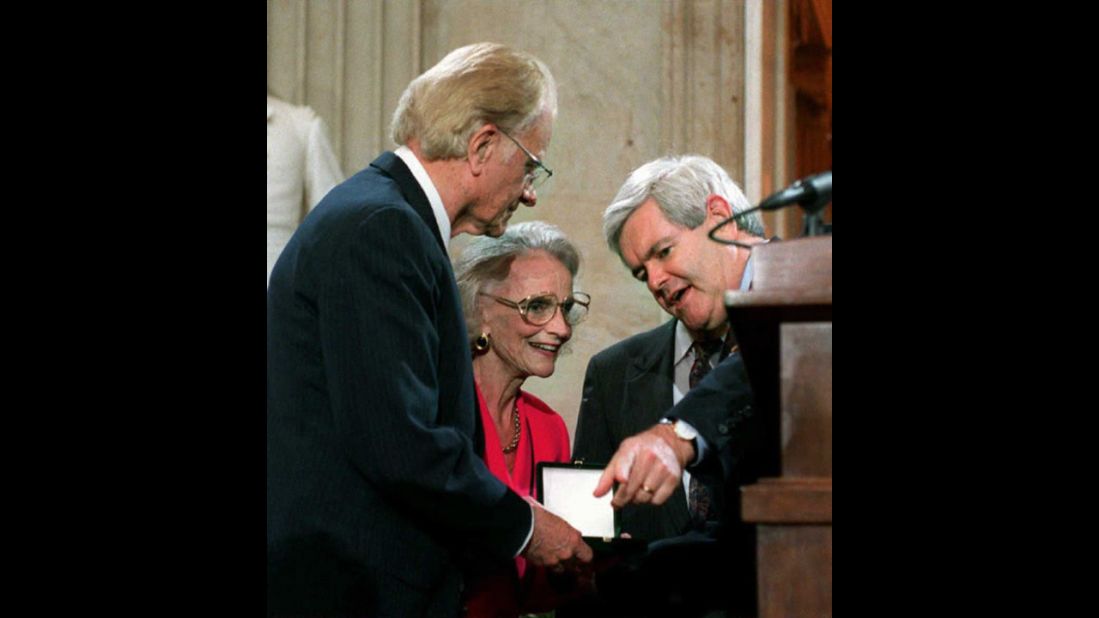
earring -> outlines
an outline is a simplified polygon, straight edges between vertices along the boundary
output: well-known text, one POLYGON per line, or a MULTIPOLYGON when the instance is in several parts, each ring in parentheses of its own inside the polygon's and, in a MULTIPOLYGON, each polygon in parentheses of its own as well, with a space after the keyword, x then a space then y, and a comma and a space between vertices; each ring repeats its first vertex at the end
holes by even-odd
POLYGON ((474 350, 478 353, 484 353, 490 348, 491 336, 483 332, 474 340, 474 350))

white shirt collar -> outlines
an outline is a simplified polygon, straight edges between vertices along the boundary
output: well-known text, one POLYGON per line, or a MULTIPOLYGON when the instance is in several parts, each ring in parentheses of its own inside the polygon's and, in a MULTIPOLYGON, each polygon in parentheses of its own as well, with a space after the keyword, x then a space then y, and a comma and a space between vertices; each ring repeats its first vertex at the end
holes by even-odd
POLYGON ((739 288, 740 291, 748 291, 753 280, 754 272, 753 266, 754 252, 749 252, 749 256, 745 266, 745 268, 739 288))
POLYGON ((394 151, 395 155, 403 160, 427 196, 444 242, 444 246, 448 247, 451 234, 451 224, 439 193, 423 165, 408 146, 402 145, 394 151))
MULTIPOLYGON (((745 268, 739 288, 740 291, 749 291, 749 290, 754 278, 754 252, 750 251, 749 253, 749 257, 746 263, 745 268)), ((768 244, 772 239, 766 239, 757 244, 758 245, 768 244)))
POLYGON ((677 365, 684 360, 690 351, 693 341, 687 329, 682 321, 677 320, 675 328, 675 337, 674 348, 673 365, 677 365))

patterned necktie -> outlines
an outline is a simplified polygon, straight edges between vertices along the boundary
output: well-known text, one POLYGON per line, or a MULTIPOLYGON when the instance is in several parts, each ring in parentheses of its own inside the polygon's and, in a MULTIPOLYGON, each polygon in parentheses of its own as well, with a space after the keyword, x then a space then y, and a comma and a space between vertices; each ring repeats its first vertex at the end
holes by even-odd
POLYGON ((694 389, 696 385, 700 382, 711 369, 709 358, 721 348, 723 342, 719 339, 711 339, 713 340, 697 341, 692 344, 691 349, 694 359, 689 375, 689 389, 694 389))
MULTIPOLYGON (((722 358, 727 355, 730 348, 735 349, 734 339, 731 332, 726 341, 715 339, 694 342, 691 347, 694 358, 689 375, 689 388, 693 389, 705 376, 712 369, 708 359, 726 344, 726 348, 723 352, 722 358)), ((716 513, 712 512, 712 491, 695 475, 691 475, 688 497, 689 507, 693 522, 696 527, 701 528, 709 518, 716 517, 716 513)))

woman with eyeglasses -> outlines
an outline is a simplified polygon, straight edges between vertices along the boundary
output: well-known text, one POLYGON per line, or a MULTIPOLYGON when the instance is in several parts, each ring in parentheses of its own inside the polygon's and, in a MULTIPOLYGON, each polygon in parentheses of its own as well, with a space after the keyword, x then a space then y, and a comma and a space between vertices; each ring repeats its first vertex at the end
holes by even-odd
MULTIPOLYGON (((520 388, 531 375, 543 378, 553 375, 557 358, 573 333, 572 329, 586 314, 591 297, 572 288, 580 260, 577 250, 556 226, 541 222, 514 223, 498 238, 478 237, 470 243, 455 263, 455 275, 460 289, 473 358, 473 368, 484 436, 483 457, 491 472, 521 496, 534 496, 536 463, 570 461, 570 440, 562 417, 540 399, 520 388)), ((528 565, 521 556, 509 564, 477 564, 467 578, 463 603, 466 617, 509 617, 552 609, 561 583, 551 585, 544 570, 528 565)))

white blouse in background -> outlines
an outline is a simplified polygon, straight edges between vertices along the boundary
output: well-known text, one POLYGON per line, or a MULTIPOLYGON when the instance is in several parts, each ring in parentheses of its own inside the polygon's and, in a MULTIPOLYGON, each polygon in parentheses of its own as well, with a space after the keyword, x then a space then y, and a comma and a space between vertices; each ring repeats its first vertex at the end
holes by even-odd
POLYGON ((322 197, 345 178, 330 144, 323 120, 310 107, 293 105, 268 95, 267 100, 267 276, 269 281, 272 268, 280 253, 307 212, 317 205, 322 197))

